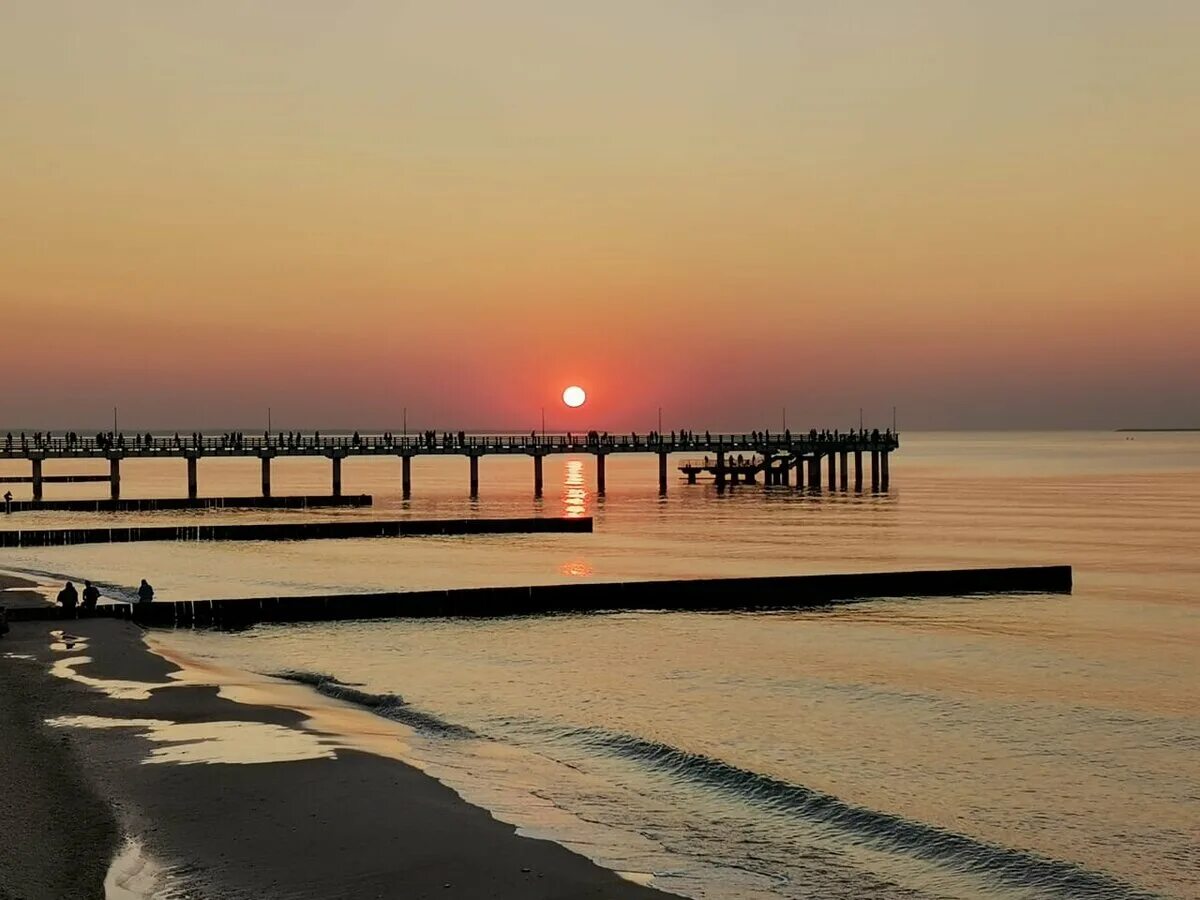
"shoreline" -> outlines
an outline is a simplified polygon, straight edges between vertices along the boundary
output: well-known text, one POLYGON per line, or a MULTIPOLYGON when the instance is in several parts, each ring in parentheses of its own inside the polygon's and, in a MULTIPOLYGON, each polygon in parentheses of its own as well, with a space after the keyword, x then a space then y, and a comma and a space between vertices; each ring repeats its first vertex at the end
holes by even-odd
MULTIPOLYGON (((644 898, 667 895, 622 877, 553 842, 527 837, 397 757, 405 736, 402 727, 302 686, 172 659, 130 623, 100 618, 71 621, 65 637, 58 623, 16 623, 0 644, 0 718, 7 736, 0 753, 7 781, 23 776, 0 810, 0 826, 6 834, 29 834, 33 852, 7 853, 0 865, 0 896, 60 898, 104 896, 103 881, 119 858, 141 876, 155 869, 180 896, 349 898, 403 894, 416 897, 644 898)), ((122 883, 123 896, 147 896, 122 883)))

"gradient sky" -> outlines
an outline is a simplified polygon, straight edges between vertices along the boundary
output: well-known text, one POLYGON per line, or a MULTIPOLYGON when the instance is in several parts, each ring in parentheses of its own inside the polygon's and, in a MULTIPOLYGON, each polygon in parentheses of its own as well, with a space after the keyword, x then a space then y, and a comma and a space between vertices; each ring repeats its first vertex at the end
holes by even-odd
POLYGON ((544 403, 550 428, 649 429, 662 405, 665 427, 774 428, 785 405, 792 428, 886 421, 897 405, 902 427, 1095 427, 1200 423, 1200 2, 1132 2, 621 2, 223 2, 6 0, 0 7, 0 333, 4 356, 0 428, 97 428, 118 404, 128 427, 261 427, 269 404, 277 427, 397 427, 403 406, 413 427, 534 427, 544 403), (575 381, 592 395, 583 412, 566 413, 557 395, 575 381))

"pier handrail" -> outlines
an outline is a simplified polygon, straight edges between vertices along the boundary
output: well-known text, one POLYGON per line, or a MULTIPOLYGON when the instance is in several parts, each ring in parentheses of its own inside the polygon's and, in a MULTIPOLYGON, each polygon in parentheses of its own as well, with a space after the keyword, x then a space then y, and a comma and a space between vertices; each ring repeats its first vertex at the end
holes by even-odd
POLYGON ((888 431, 810 431, 806 433, 771 433, 764 430, 738 433, 678 432, 665 434, 643 433, 610 434, 605 432, 505 434, 470 434, 463 432, 429 432, 397 436, 389 432, 370 434, 275 432, 261 436, 232 432, 216 435, 196 432, 188 435, 123 434, 50 436, 41 433, 4 436, 0 442, 0 458, 105 458, 111 456, 183 456, 211 454, 229 456, 280 455, 458 454, 481 455, 490 453, 635 452, 669 452, 697 451, 722 452, 751 451, 872 449, 895 450, 899 445, 899 434, 888 431))

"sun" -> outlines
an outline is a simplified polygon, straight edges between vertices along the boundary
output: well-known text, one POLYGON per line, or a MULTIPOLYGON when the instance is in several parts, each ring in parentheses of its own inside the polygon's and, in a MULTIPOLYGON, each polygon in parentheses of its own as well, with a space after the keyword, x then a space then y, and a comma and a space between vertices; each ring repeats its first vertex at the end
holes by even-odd
POLYGON ((565 405, 572 408, 577 408, 582 406, 586 400, 586 393, 582 388, 576 385, 566 387, 562 394, 562 398, 565 405))

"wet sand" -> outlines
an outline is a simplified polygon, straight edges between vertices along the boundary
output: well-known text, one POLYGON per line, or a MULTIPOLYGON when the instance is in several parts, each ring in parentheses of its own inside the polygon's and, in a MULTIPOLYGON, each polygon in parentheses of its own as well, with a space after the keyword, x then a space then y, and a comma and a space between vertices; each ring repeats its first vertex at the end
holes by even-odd
POLYGON ((45 594, 38 590, 38 582, 22 577, 0 572, 0 606, 11 608, 44 607, 50 604, 45 594))
MULTIPOLYGON (((0 644, 0 758, 9 802, 0 805, 0 897, 43 898, 102 897, 104 874, 126 838, 134 838, 177 896, 238 898, 495 897, 566 898, 627 898, 664 895, 632 883, 551 842, 527 838, 417 770, 382 753, 350 748, 324 729, 343 712, 335 707, 317 712, 264 705, 261 677, 231 688, 188 682, 180 668, 147 648, 141 631, 127 623, 96 619, 68 623, 72 640, 56 639, 57 623, 17 623, 0 644)), ((378 743, 400 740, 382 720, 370 738, 378 743)), ((305 689, 314 704, 326 702, 305 689)))

